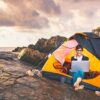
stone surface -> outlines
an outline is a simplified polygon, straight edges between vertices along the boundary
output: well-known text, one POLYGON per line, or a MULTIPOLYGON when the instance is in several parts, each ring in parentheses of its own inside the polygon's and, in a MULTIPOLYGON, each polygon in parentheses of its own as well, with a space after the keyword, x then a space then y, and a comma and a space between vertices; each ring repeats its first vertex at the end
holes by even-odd
MULTIPOLYGON (((39 79, 32 77, 27 76, 25 73, 28 70, 33 68, 33 66, 31 66, 24 62, 22 62, 18 60, 16 55, 12 53, 10 53, 9 57, 12 57, 12 60, 2 59, 0 59, 0 100, 100 100, 100 97, 97 97, 94 92, 95 91, 86 90, 88 89, 81 90, 77 92, 73 91, 73 89, 71 85, 69 84, 61 84, 60 82, 53 80, 47 79, 43 77, 44 78, 39 79)), ((4 53, 5 57, 8 56, 8 53, 4 53)), ((1 56, 1 52, 0 54, 1 56)))

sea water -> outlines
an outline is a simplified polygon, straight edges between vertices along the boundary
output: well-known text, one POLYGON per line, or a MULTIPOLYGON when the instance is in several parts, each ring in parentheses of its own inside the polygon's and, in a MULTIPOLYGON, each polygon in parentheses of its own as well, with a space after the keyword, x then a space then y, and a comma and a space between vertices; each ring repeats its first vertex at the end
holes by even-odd
POLYGON ((0 52, 7 52, 11 51, 15 49, 15 47, 0 47, 0 52))

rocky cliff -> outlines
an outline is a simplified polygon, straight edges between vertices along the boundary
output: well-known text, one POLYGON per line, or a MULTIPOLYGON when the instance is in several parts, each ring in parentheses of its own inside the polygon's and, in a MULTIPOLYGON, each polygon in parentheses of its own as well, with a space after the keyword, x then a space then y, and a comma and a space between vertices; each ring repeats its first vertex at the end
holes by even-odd
POLYGON ((27 47, 21 47, 23 48, 19 47, 15 48, 16 49, 12 51, 14 52, 19 52, 19 56, 18 57, 19 59, 34 65, 35 66, 39 66, 37 67, 41 68, 47 59, 48 54, 51 53, 59 47, 63 42, 67 40, 67 38, 59 36, 54 36, 56 37, 52 37, 49 39, 45 39, 43 38, 38 40, 36 44, 34 45, 31 44, 27 47))

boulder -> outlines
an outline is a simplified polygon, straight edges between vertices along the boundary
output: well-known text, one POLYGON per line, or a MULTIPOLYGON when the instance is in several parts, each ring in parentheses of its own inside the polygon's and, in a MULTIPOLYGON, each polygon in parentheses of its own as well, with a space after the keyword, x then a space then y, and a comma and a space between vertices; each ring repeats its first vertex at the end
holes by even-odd
POLYGON ((28 48, 33 49, 34 49, 34 45, 32 44, 30 44, 29 46, 28 44, 28 48))
POLYGON ((25 49, 20 48, 16 48, 15 52, 16 51, 18 50, 19 52, 21 49, 21 51, 18 56, 18 60, 19 59, 26 62, 33 64, 35 66, 39 66, 37 67, 42 68, 47 59, 47 55, 49 55, 51 53, 60 46, 63 42, 67 40, 67 38, 59 36, 54 36, 56 37, 52 37, 49 39, 45 39, 43 38, 38 40, 36 44, 34 45, 31 44, 27 47, 29 48, 23 48, 25 49))
POLYGON ((27 47, 17 47, 13 50, 11 51, 14 52, 19 52, 23 49, 27 47))
POLYGON ((51 37, 51 38, 47 40, 48 39, 43 39, 43 38, 37 41, 36 46, 35 44, 34 49, 39 50, 41 52, 49 54, 51 52, 52 52, 60 46, 63 42, 67 40, 67 38, 59 36, 54 36, 56 37, 51 37))
POLYGON ((19 53, 18 58, 19 59, 26 62, 33 64, 34 66, 38 66, 39 63, 43 61, 46 56, 46 54, 41 52, 40 51, 27 48, 24 49, 19 53))

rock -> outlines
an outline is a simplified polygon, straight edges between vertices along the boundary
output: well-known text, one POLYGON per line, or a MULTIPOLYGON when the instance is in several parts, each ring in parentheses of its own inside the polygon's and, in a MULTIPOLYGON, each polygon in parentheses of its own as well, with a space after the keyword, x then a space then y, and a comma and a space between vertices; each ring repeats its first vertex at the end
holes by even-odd
POLYGON ((33 44, 31 44, 27 46, 29 47, 27 48, 34 49, 35 48, 33 44))
POLYGON ((27 75, 40 78, 42 77, 42 75, 41 71, 37 70, 38 69, 34 69, 32 70, 28 70, 26 73, 27 75))
POLYGON ((15 60, 13 59, 17 56, 16 55, 12 55, 12 53, 8 52, 0 52, 0 59, 11 60, 15 60))
POLYGON ((59 36, 54 36, 56 37, 51 37, 51 38, 47 40, 48 39, 43 39, 43 38, 37 41, 36 45, 34 47, 35 49, 41 51, 39 52, 47 53, 47 54, 54 51, 56 49, 65 41, 67 40, 67 38, 59 36))
POLYGON ((42 60, 43 62, 43 60, 46 56, 47 55, 37 50, 32 50, 34 49, 25 48, 27 49, 24 49, 19 53, 18 58, 23 61, 25 61, 29 63, 34 64, 36 67, 42 60))
POLYGON ((27 49, 23 48, 25 49, 22 49, 18 55, 18 59, 20 60, 24 54, 25 54, 27 49))
POLYGON ((52 37, 49 39, 45 39, 43 38, 38 40, 36 44, 34 45, 30 44, 27 48, 25 47, 20 48, 22 47, 18 47, 14 50, 12 51, 17 52, 19 52, 18 59, 22 60, 23 61, 27 62, 31 64, 34 64, 35 66, 39 65, 37 66, 41 69, 46 61, 47 60, 47 55, 49 55, 48 58, 50 55, 49 54, 51 53, 60 46, 63 42, 67 40, 67 38, 59 36, 54 36, 56 37, 52 37))
POLYGON ((27 47, 18 47, 13 50, 11 51, 14 52, 19 52, 23 49, 27 47))
MULTIPOLYGON (((53 37, 49 38, 51 39, 45 39, 43 38, 39 39, 35 45, 31 44, 28 45, 28 48, 36 50, 39 50, 40 52, 47 53, 47 54, 54 51, 54 50, 60 46, 63 42, 67 40, 67 38, 60 36, 55 36, 53 37)), ((23 49, 27 47, 18 47, 14 49, 13 52, 19 52, 23 49)))

